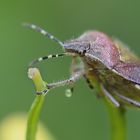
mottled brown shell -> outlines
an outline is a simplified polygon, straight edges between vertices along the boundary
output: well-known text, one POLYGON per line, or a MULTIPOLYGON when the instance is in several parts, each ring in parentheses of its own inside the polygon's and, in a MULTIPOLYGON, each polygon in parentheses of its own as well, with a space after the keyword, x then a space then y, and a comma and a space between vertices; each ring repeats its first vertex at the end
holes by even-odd
POLYGON ((134 54, 129 51, 129 49, 124 46, 120 41, 116 40, 114 41, 105 34, 101 32, 95 31, 90 31, 85 33, 78 38, 67 42, 65 42, 65 48, 67 52, 75 52, 73 53, 85 52, 84 55, 86 61, 92 65, 93 61, 99 61, 106 67, 111 70, 114 70, 115 73, 123 77, 128 80, 129 80, 138 84, 140 84, 140 61, 134 54))

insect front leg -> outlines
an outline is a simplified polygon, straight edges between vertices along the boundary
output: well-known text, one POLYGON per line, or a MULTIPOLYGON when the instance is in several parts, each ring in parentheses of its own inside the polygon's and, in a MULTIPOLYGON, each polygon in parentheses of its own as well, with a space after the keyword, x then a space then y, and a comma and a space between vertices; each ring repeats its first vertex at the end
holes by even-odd
POLYGON ((84 70, 80 71, 76 73, 72 76, 69 78, 65 80, 60 81, 52 83, 46 84, 47 88, 43 91, 41 92, 37 92, 37 94, 44 94, 48 92, 50 90, 55 88, 64 86, 73 84, 80 78, 84 75, 84 71, 82 71, 84 70))
MULTIPOLYGON (((78 61, 77 56, 74 56, 72 60, 70 71, 71 75, 73 75, 77 72, 85 69, 83 63, 79 62, 81 63, 77 62, 78 61)), ((90 89, 93 89, 94 88, 89 79, 86 75, 85 73, 83 76, 85 79, 90 89)), ((74 84, 72 84, 69 90, 68 88, 67 91, 70 91, 72 94, 74 90, 74 84)))
MULTIPOLYGON (((80 70, 73 69, 72 73, 70 78, 65 80, 60 81, 48 84, 46 84, 47 88, 43 91, 39 92, 36 93, 39 94, 44 94, 46 93, 51 89, 63 86, 68 85, 72 86, 72 87, 71 90, 73 93, 73 86, 72 85, 81 77, 84 75, 84 70, 82 69, 78 69, 80 70)), ((32 61, 30 64, 30 67, 42 61, 54 58, 61 57, 69 54, 65 53, 62 53, 60 54, 50 55, 41 57, 32 61)))
MULTIPOLYGON (((73 76, 78 70, 77 69, 77 65, 76 61, 77 57, 75 56, 73 56, 70 68, 70 75, 73 76)), ((74 91, 74 84, 72 84, 71 83, 70 88, 69 88, 65 91, 68 92, 73 93, 74 91)))
MULTIPOLYGON (((70 68, 70 75, 72 76, 76 74, 76 73, 80 71, 84 71, 84 66, 82 62, 81 64, 81 60, 78 60, 80 59, 76 56, 73 56, 70 68)), ((69 89, 66 90, 66 92, 73 93, 74 91, 74 84, 75 83, 71 84, 69 89)), ((85 75, 84 73, 83 76, 85 75)))

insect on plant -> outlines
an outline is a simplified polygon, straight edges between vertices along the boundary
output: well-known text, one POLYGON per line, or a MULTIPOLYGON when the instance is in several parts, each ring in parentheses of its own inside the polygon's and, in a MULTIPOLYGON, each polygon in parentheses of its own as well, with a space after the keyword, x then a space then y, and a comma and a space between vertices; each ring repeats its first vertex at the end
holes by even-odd
POLYGON ((120 41, 116 39, 112 39, 105 34, 101 32, 95 31, 90 31, 86 32, 79 37, 65 42, 63 42, 58 39, 43 29, 33 24, 26 23, 25 26, 39 32, 43 35, 54 41, 64 48, 64 53, 53 55, 44 56, 37 59, 31 62, 30 66, 47 59, 55 58, 65 56, 72 56, 73 58, 71 68, 71 74, 70 78, 65 80, 54 83, 46 84, 47 89, 41 92, 37 92, 37 94, 43 94, 48 92, 49 90, 60 86, 71 85, 79 79, 79 78, 84 77, 88 83, 91 88, 96 87, 96 82, 98 82, 102 92, 100 96, 104 96, 110 100, 116 107, 125 106, 131 106, 140 107, 140 59, 131 52, 127 47, 127 46, 120 41), (80 58, 81 62, 84 62, 79 64, 75 59, 80 58), (92 87, 91 80, 94 79, 92 87), (95 80, 95 85, 93 84, 95 80))

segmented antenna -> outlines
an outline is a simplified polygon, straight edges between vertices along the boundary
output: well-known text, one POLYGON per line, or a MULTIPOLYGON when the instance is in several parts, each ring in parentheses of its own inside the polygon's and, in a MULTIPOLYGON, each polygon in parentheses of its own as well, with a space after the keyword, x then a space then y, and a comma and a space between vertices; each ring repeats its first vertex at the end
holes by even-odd
POLYGON ((64 46, 64 43, 58 39, 48 32, 40 27, 34 24, 26 23, 23 24, 23 25, 28 28, 32 29, 42 34, 42 35, 46 36, 50 39, 59 44, 62 46, 64 46))
POLYGON ((63 53, 59 54, 55 54, 41 57, 32 61, 29 65, 30 67, 34 65, 35 65, 35 64, 48 59, 56 58, 61 57, 67 55, 67 53, 63 53))

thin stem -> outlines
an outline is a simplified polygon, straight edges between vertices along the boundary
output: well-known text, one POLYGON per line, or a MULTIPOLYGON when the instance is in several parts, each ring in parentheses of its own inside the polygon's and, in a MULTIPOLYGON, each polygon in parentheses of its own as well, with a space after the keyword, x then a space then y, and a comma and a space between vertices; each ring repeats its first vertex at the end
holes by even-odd
MULTIPOLYGON (((36 133, 38 120, 39 119, 39 115, 42 107, 43 101, 44 103, 44 98, 45 98, 44 94, 40 94, 42 95, 36 95, 36 96, 30 109, 28 117, 27 126, 26 136, 26 140, 35 140, 36 133)), ((38 69, 34 68, 30 68, 28 72, 28 75, 30 79, 32 79, 34 84, 36 88, 36 91, 41 92, 39 91, 43 91, 46 87, 46 86, 43 80, 42 79, 42 78, 38 69)))
POLYGON ((118 108, 114 106, 107 101, 106 104, 108 108, 109 113, 111 122, 111 127, 112 133, 111 138, 112 136, 112 140, 125 140, 126 138, 126 134, 125 119, 125 112, 124 108, 118 108))
MULTIPOLYGON (((124 108, 120 107, 115 107, 107 98, 103 98, 104 101, 108 109, 110 117, 111 127, 111 140, 126 140, 126 133, 125 118, 125 112, 124 108)), ((97 78, 92 75, 89 74, 89 78, 91 82, 91 84, 93 84, 97 93, 100 94, 102 93, 101 86, 100 88, 100 83, 96 80, 97 78)))
MULTIPOLYGON (((112 105, 110 101, 106 98, 103 98, 106 105, 109 111, 110 118, 111 122, 112 134, 111 140, 125 140, 126 138, 126 133, 124 110, 124 108, 120 107, 118 108, 112 105)), ((37 124, 41 108, 45 98, 44 94, 40 94, 42 95, 36 95, 36 97, 33 103, 29 112, 29 115, 27 125, 26 140, 35 140, 35 136, 37 127, 37 124)), ((39 70, 35 68, 31 68, 30 70, 29 68, 29 74, 28 72, 29 78, 31 78, 32 79, 35 85, 37 93, 38 92, 43 91, 46 89, 46 85, 44 81, 43 81, 41 76, 39 70)), ((100 85, 96 79, 97 78, 90 75, 88 77, 93 85, 94 85, 97 93, 100 94, 102 91, 100 85)))

